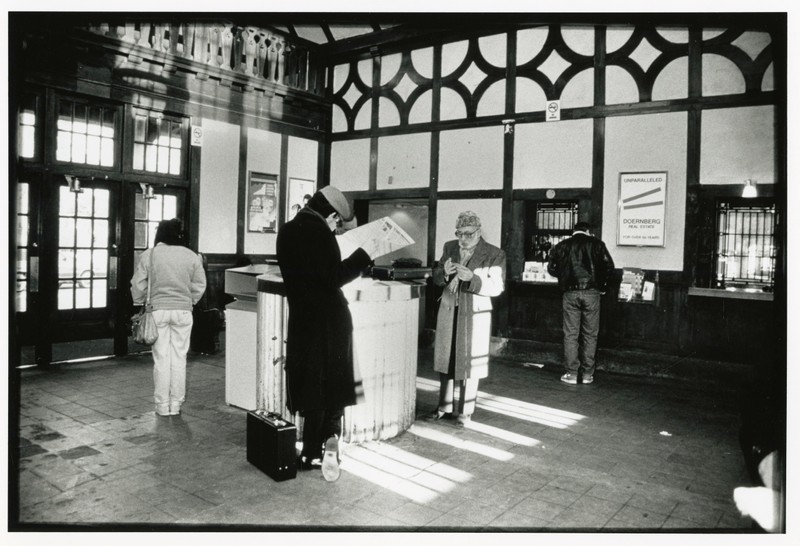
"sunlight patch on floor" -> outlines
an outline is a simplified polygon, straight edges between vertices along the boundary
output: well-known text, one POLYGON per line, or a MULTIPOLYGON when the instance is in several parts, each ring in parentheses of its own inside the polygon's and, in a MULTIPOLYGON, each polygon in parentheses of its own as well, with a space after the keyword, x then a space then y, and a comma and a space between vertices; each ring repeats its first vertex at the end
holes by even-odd
MULTIPOLYGON (((480 390, 477 396, 476 407, 488 411, 555 428, 565 429, 586 418, 585 416, 576 413, 522 401, 517 399, 491 394, 480 390)), ((416 385, 419 390, 431 392, 439 392, 439 381, 417 377, 416 385)))
POLYGON ((434 441, 501 461, 508 461, 514 458, 514 455, 506 451, 472 441, 463 439, 458 437, 441 431, 416 424, 414 424, 406 431, 418 437, 434 441))
POLYGON ((465 483, 472 479, 474 475, 449 465, 411 453, 400 448, 379 442, 367 443, 347 446, 341 466, 342 470, 419 503, 426 503, 434 500, 440 495, 450 492, 460 483, 465 483))
POLYGON ((474 419, 464 425, 465 429, 471 430, 500 439, 508 441, 518 445, 530 447, 535 446, 541 443, 539 440, 500 428, 477 422, 474 419))
POLYGON ((433 501, 439 496, 437 492, 408 480, 400 479, 394 475, 352 458, 344 458, 341 464, 341 470, 370 482, 378 486, 403 496, 415 502, 424 504, 433 501))
POLYGON ((387 444, 376 442, 372 442, 359 446, 388 458, 442 477, 455 482, 464 483, 472 479, 473 475, 464 471, 446 464, 429 459, 387 444))

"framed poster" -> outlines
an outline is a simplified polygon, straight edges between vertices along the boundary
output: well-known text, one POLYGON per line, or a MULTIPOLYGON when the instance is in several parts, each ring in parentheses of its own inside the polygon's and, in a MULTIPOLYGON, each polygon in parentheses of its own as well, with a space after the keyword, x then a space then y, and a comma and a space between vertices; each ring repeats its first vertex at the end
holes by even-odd
POLYGON ((277 175, 258 173, 250 171, 248 179, 247 198, 247 231, 259 233, 277 233, 278 179, 277 175))
POLYGON ((619 190, 617 244, 632 246, 665 246, 665 223, 667 176, 666 170, 657 172, 642 172, 620 173, 620 183, 619 190))
POLYGON ((297 212, 302 208, 315 192, 315 182, 308 180, 294 178, 290 178, 288 186, 288 198, 286 204, 287 209, 286 214, 287 221, 293 219, 297 212))

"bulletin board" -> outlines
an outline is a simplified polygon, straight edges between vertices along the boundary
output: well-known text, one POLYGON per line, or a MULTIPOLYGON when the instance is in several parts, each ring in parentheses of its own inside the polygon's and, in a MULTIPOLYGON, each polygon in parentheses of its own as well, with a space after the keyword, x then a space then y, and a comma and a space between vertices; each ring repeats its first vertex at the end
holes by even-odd
POLYGON ((618 212, 617 244, 621 246, 634 246, 661 247, 665 246, 665 225, 667 180, 668 174, 665 170, 655 172, 640 172, 620 173, 618 212))

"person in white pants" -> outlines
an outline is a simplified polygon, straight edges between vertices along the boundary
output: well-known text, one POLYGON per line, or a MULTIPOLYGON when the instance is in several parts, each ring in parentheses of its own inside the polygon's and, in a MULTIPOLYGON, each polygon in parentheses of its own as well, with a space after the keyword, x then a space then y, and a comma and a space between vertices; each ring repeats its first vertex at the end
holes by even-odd
POLYGON ((137 265, 131 283, 131 291, 134 304, 142 305, 147 301, 148 279, 150 286, 150 303, 153 309, 153 315, 158 331, 158 338, 152 348, 154 363, 154 391, 155 411, 159 416, 178 415, 185 400, 186 366, 193 320, 192 308, 201 298, 207 286, 201 258, 194 252, 184 246, 185 240, 182 223, 179 219, 160 221, 156 233, 154 247, 143 252, 137 265))
POLYGON ((192 312, 185 310, 154 310, 153 315, 159 334, 158 338, 152 347, 154 366, 153 374, 155 387, 154 396, 156 411, 159 415, 176 415, 180 413, 181 406, 185 400, 185 389, 187 354, 189 349, 193 320, 192 312))

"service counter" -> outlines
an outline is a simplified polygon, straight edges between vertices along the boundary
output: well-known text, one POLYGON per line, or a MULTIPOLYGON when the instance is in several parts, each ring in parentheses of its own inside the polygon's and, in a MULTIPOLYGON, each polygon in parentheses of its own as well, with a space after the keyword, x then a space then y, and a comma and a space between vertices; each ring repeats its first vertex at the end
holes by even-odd
MULTIPOLYGON (((343 439, 350 444, 392 438, 409 428, 415 419, 417 365, 420 299, 424 296, 425 281, 381 281, 368 278, 359 278, 342 288, 348 300, 354 327, 354 350, 357 369, 363 382, 365 401, 345 409, 343 439)), ((256 407, 280 414, 285 418, 300 425, 298 417, 289 413, 285 403, 285 379, 284 368, 288 312, 283 283, 277 266, 258 277, 256 345, 256 407)))
POLYGON ((255 383, 256 361, 257 284, 257 278, 274 266, 264 264, 255 264, 225 270, 225 292, 236 299, 226 306, 225 374, 226 378, 225 391, 226 403, 248 410, 256 409, 256 388, 255 383))

